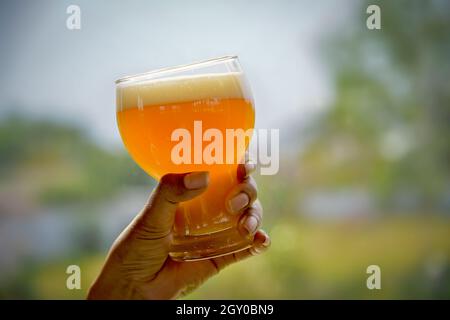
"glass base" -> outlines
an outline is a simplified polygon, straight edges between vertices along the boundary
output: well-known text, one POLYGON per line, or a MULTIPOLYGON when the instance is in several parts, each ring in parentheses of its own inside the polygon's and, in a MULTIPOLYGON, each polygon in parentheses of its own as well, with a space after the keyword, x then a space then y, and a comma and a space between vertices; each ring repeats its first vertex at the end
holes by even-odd
POLYGON ((213 258, 237 252, 249 248, 253 242, 253 236, 245 237, 235 228, 231 228, 223 231, 217 232, 210 234, 198 236, 174 236, 173 241, 169 255, 174 261, 194 261, 213 258))

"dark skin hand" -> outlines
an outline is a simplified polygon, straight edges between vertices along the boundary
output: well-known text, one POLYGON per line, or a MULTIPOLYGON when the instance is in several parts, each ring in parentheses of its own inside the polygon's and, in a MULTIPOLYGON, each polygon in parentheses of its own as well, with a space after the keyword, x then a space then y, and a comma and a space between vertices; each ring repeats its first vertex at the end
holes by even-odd
POLYGON ((170 259, 169 252, 175 214, 179 203, 195 198, 206 190, 208 183, 208 172, 195 172, 184 174, 168 174, 162 178, 142 210, 130 224, 113 243, 101 272, 89 290, 87 299, 174 299, 182 296, 195 289, 208 279, 229 265, 258 254, 267 249, 270 244, 270 238, 264 231, 259 230, 262 219, 262 208, 257 198, 256 185, 250 174, 255 168, 252 163, 239 165, 238 170, 239 185, 232 190, 226 200, 228 211, 232 214, 240 215, 238 227, 243 236, 250 234, 255 236, 251 247, 242 251, 211 259, 188 262, 180 262, 170 259))

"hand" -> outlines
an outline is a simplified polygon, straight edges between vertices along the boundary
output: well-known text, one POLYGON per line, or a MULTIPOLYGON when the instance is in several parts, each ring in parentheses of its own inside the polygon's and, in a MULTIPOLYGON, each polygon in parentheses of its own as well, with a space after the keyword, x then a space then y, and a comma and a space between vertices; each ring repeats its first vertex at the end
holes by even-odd
POLYGON ((259 229, 262 218, 262 208, 257 198, 256 185, 253 178, 248 175, 255 169, 253 164, 248 163, 238 167, 238 176, 240 184, 233 189, 227 198, 227 206, 230 212, 241 215, 238 224, 239 231, 243 234, 254 234, 253 246, 245 250, 212 259, 189 262, 178 262, 171 259, 169 253, 174 219, 178 203, 192 199, 198 196, 207 189, 208 181, 208 172, 195 172, 184 174, 168 174, 161 179, 144 208, 114 242, 99 276, 89 290, 88 299, 173 299, 181 296, 196 288, 206 280, 216 274, 226 266, 262 252, 270 246, 270 239, 266 233, 259 229))

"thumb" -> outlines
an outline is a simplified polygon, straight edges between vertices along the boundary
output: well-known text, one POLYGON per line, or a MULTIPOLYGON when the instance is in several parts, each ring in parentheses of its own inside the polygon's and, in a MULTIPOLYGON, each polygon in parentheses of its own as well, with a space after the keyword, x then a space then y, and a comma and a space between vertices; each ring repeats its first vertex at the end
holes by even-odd
POLYGON ((209 180, 209 173, 204 171, 179 174, 168 174, 163 176, 148 201, 140 215, 136 226, 140 232, 145 232, 147 239, 158 239, 166 236, 171 232, 178 203, 195 198, 206 190, 209 180))

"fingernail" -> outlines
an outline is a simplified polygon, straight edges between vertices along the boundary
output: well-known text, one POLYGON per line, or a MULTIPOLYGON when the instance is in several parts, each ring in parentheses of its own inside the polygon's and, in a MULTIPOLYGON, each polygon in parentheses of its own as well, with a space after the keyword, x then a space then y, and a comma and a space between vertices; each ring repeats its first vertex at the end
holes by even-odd
POLYGON ((247 231, 249 234, 253 234, 256 230, 257 228, 258 222, 256 218, 252 216, 251 216, 247 218, 244 223, 244 227, 247 231))
POLYGON ((246 163, 245 166, 246 173, 250 173, 255 170, 256 166, 256 164, 252 162, 251 163, 250 161, 246 163))
POLYGON ((247 194, 245 193, 239 193, 238 195, 233 198, 228 202, 230 210, 233 213, 237 212, 246 206, 247 206, 249 202, 249 198, 247 194))
POLYGON ((209 175, 208 172, 193 172, 184 176, 184 184, 187 189, 198 189, 206 187, 208 184, 209 179, 209 175))
POLYGON ((271 243, 271 239, 270 238, 268 235, 265 235, 265 239, 263 243, 261 244, 265 247, 269 247, 271 243))

